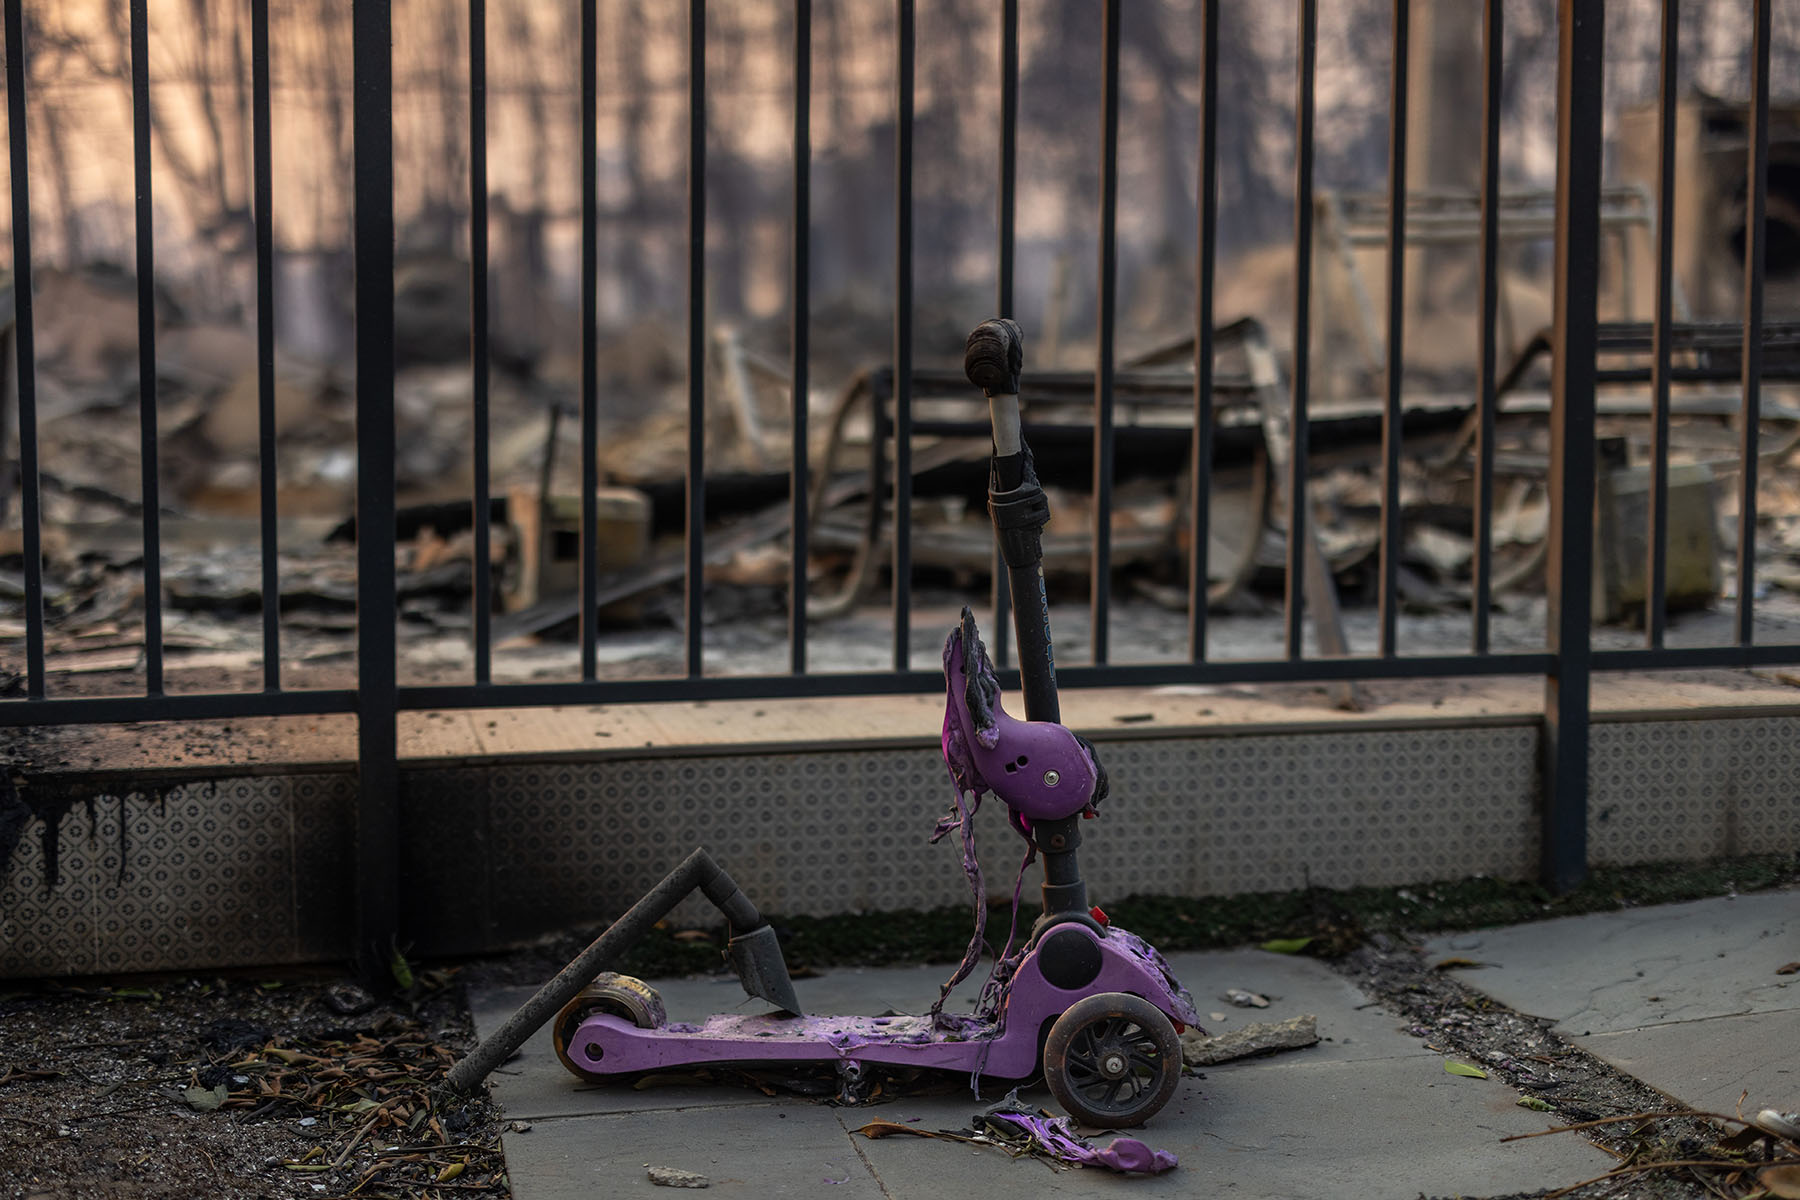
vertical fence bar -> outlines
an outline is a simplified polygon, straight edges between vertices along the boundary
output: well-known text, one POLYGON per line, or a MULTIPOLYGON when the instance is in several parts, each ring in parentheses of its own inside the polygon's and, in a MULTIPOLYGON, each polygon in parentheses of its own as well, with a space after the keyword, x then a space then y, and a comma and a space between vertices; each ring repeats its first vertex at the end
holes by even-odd
POLYGON ((485 0, 469 0, 470 288, 470 314, 474 492, 472 517, 474 582, 472 604, 475 684, 491 683, 491 628, 492 576, 490 536, 491 510, 489 436, 490 422, 489 265, 485 0))
POLYGON ((1771 0, 1755 0, 1752 53, 1752 97, 1747 180, 1744 274, 1740 450, 1741 460, 1737 562, 1737 641, 1745 646, 1754 643, 1755 554, 1760 438, 1760 400, 1766 242, 1766 197, 1768 166, 1768 134, 1771 15, 1771 0))
POLYGON ((997 314, 1004 317, 1013 317, 1015 277, 1017 143, 1020 56, 1019 37, 1019 0, 1003 0, 1001 19, 999 167, 997 208, 998 248, 996 287, 997 314))
POLYGON ((1114 475, 1114 341, 1116 314, 1119 79, 1121 32, 1121 0, 1105 0, 1103 20, 1103 52, 1097 332, 1094 412, 1093 514, 1090 613, 1092 660, 1095 665, 1106 665, 1109 655, 1109 614, 1111 563, 1111 518, 1114 475))
POLYGON ((34 701, 43 699, 43 526, 38 479, 38 362, 32 336, 31 271, 31 178, 25 162, 29 127, 25 121, 25 30, 19 4, 5 5, 5 105, 7 109, 7 143, 13 169, 13 335, 18 361, 18 486, 25 561, 25 694, 34 701))
POLYGON ((797 676, 806 673, 808 531, 807 484, 809 472, 808 428, 810 289, 810 170, 811 0, 795 0, 794 29, 794 95, 792 215, 791 417, 790 508, 791 538, 789 639, 790 643, 790 671, 797 676))
POLYGON ((1671 345, 1673 277, 1673 234, 1676 112, 1678 103, 1679 0, 1663 0, 1658 108, 1658 159, 1656 229, 1656 286, 1653 333, 1651 449, 1646 540, 1645 640, 1649 649, 1661 648, 1665 638, 1671 345))
POLYGON ((1287 486, 1288 512, 1285 593, 1286 656, 1291 662, 1302 657, 1306 548, 1308 538, 1307 487, 1309 429, 1307 419, 1310 355, 1310 308, 1314 194, 1313 171, 1314 143, 1313 124, 1317 34, 1317 0, 1299 0, 1298 63, 1296 123, 1294 336, 1289 419, 1290 445, 1287 486))
POLYGON ((1555 286, 1549 492, 1550 510, 1546 588, 1548 604, 1547 641, 1554 658, 1546 683, 1542 865, 1545 884, 1557 892, 1567 891, 1585 878, 1589 739, 1591 559, 1595 470, 1595 403, 1603 80, 1603 0, 1560 0, 1559 13, 1555 286))
POLYGON ((1189 581, 1189 652, 1192 663, 1205 662, 1209 588, 1210 490, 1214 440, 1214 402, 1213 290, 1216 272, 1217 204, 1218 0, 1201 0, 1201 30, 1197 204, 1198 242, 1196 280, 1194 429, 1191 472, 1189 581))
POLYGON ((275 692, 281 687, 279 546, 276 525, 278 514, 278 483, 276 448, 272 189, 272 153, 268 0, 251 0, 253 207, 256 270, 258 371, 258 441, 263 663, 264 691, 275 692))
POLYGON ((397 818, 395 490, 392 105, 391 16, 389 0, 360 0, 353 8, 353 95, 355 224, 355 319, 357 470, 357 588, 359 789, 356 830, 357 958, 362 975, 373 981, 386 976, 398 933, 398 822, 397 818))
POLYGON ((1405 261, 1406 254, 1408 59, 1410 0, 1393 0, 1393 59, 1390 97, 1388 211, 1386 391, 1382 423, 1382 477, 1379 606, 1379 651, 1382 657, 1394 657, 1400 597, 1398 593, 1398 564, 1404 549, 1400 491, 1403 424, 1405 261))
POLYGON ((5 5, 6 68, 10 158, 17 383, 22 540, 25 578, 27 697, 39 700, 45 696, 44 614, 41 545, 41 502, 34 346, 28 165, 28 121, 26 107, 26 63, 20 3, 5 5))
POLYGON ((154 238, 146 0, 131 0, 129 12, 132 84, 139 393, 144 609, 144 640, 147 694, 155 696, 163 693, 162 592, 160 554, 160 507, 155 326, 154 238))
MULTIPOLYGON (((596 0, 582 0, 580 8, 581 114, 581 238, 580 317, 581 321, 580 444, 581 449, 580 590, 582 612, 580 622, 580 660, 582 681, 594 681, 597 676, 598 566, 597 259, 597 31, 596 0)), ((551 498, 547 493, 540 500, 547 506, 551 498)))
POLYGON ((1492 580, 1492 526, 1496 387, 1498 367, 1497 327, 1498 315, 1498 236, 1502 60, 1503 56, 1503 0, 1484 0, 1482 144, 1480 174, 1480 296, 1474 520, 1475 547, 1472 577, 1472 651, 1483 656, 1489 651, 1492 580))
MULTIPOLYGON (((996 291, 996 313, 1004 317, 1014 317, 1017 133, 1019 65, 1019 19, 1018 0, 1003 0, 1001 19, 999 169, 997 210, 998 248, 996 291)), ((995 663, 1003 667, 1007 664, 1011 637, 1010 618, 1011 599, 1008 572, 997 542, 991 558, 993 625, 989 640, 995 663)))
POLYGON ((915 65, 915 8, 913 0, 896 0, 896 27, 895 302, 893 336, 895 428, 894 543, 892 550, 893 662, 896 672, 909 668, 911 587, 911 447, 913 248, 913 140, 915 65))
POLYGON ((703 674, 705 491, 704 433, 705 429, 705 241, 706 101, 705 78, 706 0, 689 0, 689 80, 687 346, 688 415, 686 481, 686 568, 684 613, 686 674, 695 679, 703 674))

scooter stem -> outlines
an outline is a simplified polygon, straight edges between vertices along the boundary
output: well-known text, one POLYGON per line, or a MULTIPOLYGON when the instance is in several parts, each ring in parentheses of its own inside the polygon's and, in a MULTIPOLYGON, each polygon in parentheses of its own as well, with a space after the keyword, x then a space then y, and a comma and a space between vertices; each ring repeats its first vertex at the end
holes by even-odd
MULTIPOLYGON (((1013 614, 1025 715, 1031 721, 1061 722, 1043 571, 1041 532, 1049 518, 1049 506, 1022 431, 1018 394, 1023 342, 1020 326, 1008 318, 986 320, 969 335, 965 353, 965 373, 988 397, 995 446, 990 466, 989 508, 1014 599, 1013 614)), ((1080 816, 1035 824, 1032 837, 1045 861, 1044 914, 1087 913, 1086 889, 1079 872, 1080 816)))

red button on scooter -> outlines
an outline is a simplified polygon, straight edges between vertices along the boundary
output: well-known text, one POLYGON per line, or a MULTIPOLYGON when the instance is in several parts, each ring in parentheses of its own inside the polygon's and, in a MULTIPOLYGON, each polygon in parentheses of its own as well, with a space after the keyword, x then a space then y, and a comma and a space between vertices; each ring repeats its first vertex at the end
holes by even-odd
POLYGON ((1102 909, 1097 906, 1090 908, 1090 914, 1102 927, 1106 927, 1110 925, 1109 919, 1102 909))

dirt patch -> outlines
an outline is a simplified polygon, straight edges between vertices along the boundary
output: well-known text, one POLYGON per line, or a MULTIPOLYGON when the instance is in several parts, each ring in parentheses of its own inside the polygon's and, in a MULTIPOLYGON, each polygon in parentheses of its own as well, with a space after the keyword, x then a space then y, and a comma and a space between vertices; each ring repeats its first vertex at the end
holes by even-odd
POLYGON ((197 1196, 306 1198, 347 1195, 508 1195, 495 1112, 486 1099, 433 1104, 430 1089, 472 1040, 472 1026, 447 972, 434 972, 398 996, 379 999, 343 979, 155 978, 105 986, 42 984, 0 995, 0 1196, 8 1200, 186 1200, 197 1196))

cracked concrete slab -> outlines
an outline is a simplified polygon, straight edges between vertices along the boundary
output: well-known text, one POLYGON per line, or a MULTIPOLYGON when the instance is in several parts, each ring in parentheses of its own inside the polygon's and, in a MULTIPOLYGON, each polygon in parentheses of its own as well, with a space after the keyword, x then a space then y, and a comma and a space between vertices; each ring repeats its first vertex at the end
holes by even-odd
MULTIPOLYGON (((1094 1195, 1122 1185, 1192 1195, 1197 1185, 1247 1198, 1331 1194, 1376 1198, 1517 1191, 1578 1180, 1602 1172, 1610 1160, 1586 1141, 1561 1137, 1502 1145, 1501 1136, 1549 1128, 1551 1118, 1517 1107, 1515 1093, 1498 1082, 1445 1075, 1440 1055, 1403 1031, 1402 1022, 1324 964, 1308 958, 1238 950, 1170 956, 1210 1027, 1226 1028, 1313 1012, 1323 1041, 1307 1050, 1217 1067, 1182 1081, 1175 1098, 1138 1136, 1179 1155, 1183 1166, 1165 1177, 1127 1180, 1091 1169, 1054 1173, 1041 1162, 947 1141, 904 1138, 869 1140, 851 1132, 873 1117, 935 1129, 964 1128, 998 1089, 978 1101, 965 1090, 859 1108, 830 1108, 791 1097, 770 1098, 741 1087, 658 1087, 641 1090, 583 1085, 562 1070, 542 1032, 494 1076, 494 1094, 509 1118, 533 1121, 532 1130, 505 1138, 509 1174, 518 1200, 630 1194, 649 1188, 645 1163, 700 1172, 725 1192, 777 1197, 837 1185, 846 1193, 900 1200, 1016 1193, 1022 1186, 1045 1195, 1094 1195), (1236 1009, 1221 998, 1229 987, 1258 992, 1272 1001, 1266 1009, 1236 1009)), ((837 971, 795 982, 802 1001, 811 1011, 921 1011, 931 1004, 948 966, 837 971)), ((688 979, 655 982, 672 1021, 737 1008, 742 995, 734 980, 688 979)), ((491 1032, 532 989, 491 989, 470 996, 479 1034, 491 1032)), ((1054 1108, 1049 1092, 1037 1085, 1021 1092, 1026 1102, 1054 1108)))
POLYGON ((1800 1007, 1785 1011, 1664 1024, 1641 1029, 1573 1039, 1575 1043, 1627 1073, 1696 1109, 1729 1115, 1736 1113, 1741 1094, 1748 1093, 1742 1104, 1746 1118, 1765 1106, 1788 1112, 1800 1107, 1800 1007))
POLYGON ((799 1103, 773 1103, 738 1092, 732 1104, 537 1121, 527 1132, 505 1134, 503 1144, 512 1196, 525 1200, 592 1200, 597 1197, 681 1195, 649 1182, 648 1166, 666 1166, 706 1176, 709 1196, 763 1200, 767 1197, 815 1196, 827 1191, 837 1200, 882 1200, 883 1189, 830 1109, 799 1103))
POLYGON ((1578 1037, 1618 1032, 1667 1023, 1800 1008, 1800 976, 1777 976, 1778 967, 1800 959, 1800 891, 1786 890, 1558 919, 1501 929, 1452 934, 1430 940, 1428 955, 1467 957, 1490 965, 1456 972, 1457 977, 1517 1011, 1554 1019, 1560 1032, 1578 1037))
MULTIPOLYGON (((1167 1195, 1225 1194, 1245 1200, 1285 1200, 1298 1196, 1354 1196, 1362 1200, 1409 1200, 1421 1196, 1505 1194, 1576 1181, 1605 1171, 1611 1159, 1582 1139, 1563 1137, 1502 1144, 1501 1137, 1548 1128, 1548 1118, 1516 1106, 1516 1094, 1496 1081, 1465 1079, 1444 1074, 1439 1055, 1421 1052, 1384 1060, 1334 1061, 1299 1054, 1209 1068, 1202 1079, 1185 1079, 1168 1108, 1135 1137, 1176 1153, 1182 1166, 1160 1177, 1128 1180, 1130 1190, 1167 1195)), ((1039 1164, 1009 1159, 996 1151, 899 1136, 866 1142, 862 1151, 892 1198, 1013 1194, 1027 1186, 1035 1196, 1095 1196, 1125 1182, 1087 1169, 1054 1174, 1039 1164)), ((935 1128, 966 1127, 977 1106, 965 1099, 936 1098, 883 1105, 880 1117, 935 1128)), ((848 1130, 876 1112, 838 1111, 848 1130)), ((1024 1099, 1055 1106, 1041 1091, 1024 1099)))
POLYGON ((1518 1011, 1555 1019, 1560 1032, 1607 1063, 1695 1109, 1732 1114, 1745 1091, 1747 1113, 1769 1105, 1785 1110, 1800 1104, 1800 976, 1776 974, 1782 966, 1800 959, 1800 891, 1787 890, 1576 917, 1496 930, 1451 935, 1430 941, 1428 953, 1466 957, 1492 965, 1455 972, 1463 981, 1518 1011))

